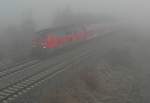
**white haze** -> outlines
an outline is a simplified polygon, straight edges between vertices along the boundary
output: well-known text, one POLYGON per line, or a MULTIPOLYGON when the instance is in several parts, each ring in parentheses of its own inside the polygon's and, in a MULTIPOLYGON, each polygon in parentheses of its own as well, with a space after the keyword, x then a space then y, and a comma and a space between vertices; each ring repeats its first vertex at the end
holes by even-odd
POLYGON ((40 28, 42 28, 50 24, 53 17, 53 16, 58 9, 61 9, 67 5, 71 6, 72 9, 76 11, 87 11, 99 13, 109 14, 120 17, 126 19, 131 19, 137 22, 141 23, 145 23, 149 24, 149 19, 150 15, 149 11, 150 7, 150 1, 148 0, 0 0, 0 22, 1 22, 0 26, 1 28, 13 23, 19 23, 21 19, 22 15, 22 12, 29 8, 33 10, 34 17, 36 20, 39 27, 40 28))
MULTIPOLYGON (((137 59, 133 62, 139 62, 136 64, 141 65, 136 67, 140 68, 143 72, 143 76, 146 79, 142 79, 144 87, 148 87, 147 88, 143 89, 144 93, 148 96, 145 98, 149 100, 150 96, 149 93, 150 87, 149 78, 150 70, 149 72, 150 64, 149 66, 150 56, 150 50, 149 46, 150 42, 150 11, 149 13, 150 7, 150 0, 0 0, 0 60, 8 62, 4 59, 12 60, 11 61, 15 62, 25 57, 29 56, 31 48, 32 43, 31 41, 32 37, 31 36, 35 31, 31 29, 26 26, 27 28, 20 30, 21 26, 19 25, 23 22, 23 18, 27 17, 26 16, 26 12, 30 11, 31 10, 33 14, 33 19, 37 25, 35 26, 37 31, 38 30, 53 26, 52 23, 54 17, 56 13, 60 10, 62 10, 67 6, 71 7, 72 10, 78 12, 88 12, 99 15, 106 15, 112 17, 116 17, 119 22, 121 22, 124 27, 128 26, 128 30, 125 29, 125 30, 118 33, 119 35, 123 33, 123 37, 128 36, 132 38, 132 36, 137 39, 127 43, 132 50, 133 52, 133 56, 137 59), (128 25, 124 26, 124 24, 131 24, 133 25, 128 25), (139 37, 140 35, 140 40, 137 36, 137 33, 139 37), (130 32, 131 29, 135 29, 131 31, 130 32), (16 59, 15 61, 16 57, 18 57, 17 60, 16 59), (129 35, 132 34, 133 32, 133 35, 129 35), (6 27, 11 27, 9 28, 6 27)), ((125 43, 118 37, 113 37, 115 42, 112 42, 112 44, 115 44, 120 45, 125 43)), ((105 41, 109 43, 107 45, 111 44, 111 41, 105 41)), ((144 102, 145 103, 150 103, 150 102, 144 102)), ((130 68, 131 70, 134 68, 130 68)), ((122 27, 121 25, 120 28, 122 27)), ((120 30, 117 31, 116 33, 120 30)))

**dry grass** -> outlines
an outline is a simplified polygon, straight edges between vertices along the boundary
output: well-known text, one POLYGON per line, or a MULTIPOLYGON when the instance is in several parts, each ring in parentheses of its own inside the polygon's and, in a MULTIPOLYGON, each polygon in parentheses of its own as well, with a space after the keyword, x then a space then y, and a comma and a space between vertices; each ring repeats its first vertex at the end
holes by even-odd
POLYGON ((127 69, 126 68, 120 67, 120 72, 117 68, 116 70, 112 67, 106 64, 98 64, 97 67, 94 68, 86 67, 81 69, 74 73, 69 75, 69 77, 65 83, 61 88, 54 90, 50 90, 51 92, 45 96, 44 101, 43 103, 136 103, 140 103, 140 98, 137 91, 133 91, 133 87, 137 86, 134 83, 134 77, 130 73, 126 71, 127 69), (121 69, 125 69, 121 73, 121 69), (132 95, 135 94, 137 95, 132 95))

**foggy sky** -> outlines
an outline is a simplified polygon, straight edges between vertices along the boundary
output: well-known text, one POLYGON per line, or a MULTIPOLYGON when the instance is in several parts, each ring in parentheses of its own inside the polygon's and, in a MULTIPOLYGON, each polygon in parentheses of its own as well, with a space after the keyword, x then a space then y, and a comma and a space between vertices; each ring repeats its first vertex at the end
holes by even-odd
POLYGON ((148 0, 0 0, 0 23, 1 21, 0 28, 1 28, 8 25, 8 24, 19 23, 20 19, 21 21, 22 14, 25 10, 31 8, 33 11, 34 17, 36 20, 40 29, 40 27, 45 27, 50 24, 53 17, 53 16, 58 9, 62 9, 63 8, 67 5, 70 5, 73 10, 78 11, 87 11, 91 12, 104 13, 113 15, 118 16, 124 18, 133 18, 138 20, 139 18, 143 20, 146 18, 147 20, 150 16, 149 10, 150 8, 150 1, 148 0), (47 22, 48 20, 49 22, 49 23, 47 22))

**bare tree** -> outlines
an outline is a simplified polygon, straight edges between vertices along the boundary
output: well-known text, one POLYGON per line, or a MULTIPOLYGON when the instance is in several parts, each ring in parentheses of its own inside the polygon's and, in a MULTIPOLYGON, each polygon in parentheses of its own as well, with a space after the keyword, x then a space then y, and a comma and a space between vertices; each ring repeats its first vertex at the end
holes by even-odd
POLYGON ((14 61, 22 60, 23 59, 29 56, 32 44, 32 41, 33 35, 35 31, 35 23, 32 17, 32 13, 33 12, 29 11, 25 13, 23 13, 23 18, 21 24, 21 25, 17 26, 19 25, 11 25, 5 29, 4 35, 5 33, 5 38, 6 38, 4 42, 5 46, 5 51, 7 52, 5 52, 7 57, 5 58, 9 58, 13 60, 14 61))
POLYGON ((36 24, 33 18, 32 10, 28 10, 27 12, 23 13, 23 19, 21 25, 21 36, 20 40, 22 41, 22 47, 24 50, 23 49, 24 53, 22 54, 26 55, 29 55, 30 53, 30 52, 32 45, 32 40, 35 32, 36 26, 36 24))
POLYGON ((54 15, 53 26, 57 27, 58 26, 63 26, 67 25, 72 24, 74 20, 73 21, 74 13, 71 9, 70 6, 67 6, 65 9, 61 10, 59 10, 57 11, 55 17, 54 15))

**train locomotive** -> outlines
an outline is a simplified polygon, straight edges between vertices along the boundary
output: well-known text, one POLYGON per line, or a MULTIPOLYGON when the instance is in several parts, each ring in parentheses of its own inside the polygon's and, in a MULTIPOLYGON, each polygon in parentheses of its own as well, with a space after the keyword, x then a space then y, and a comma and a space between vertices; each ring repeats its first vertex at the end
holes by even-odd
POLYGON ((33 40, 32 55, 32 56, 37 57, 45 57, 51 52, 55 51, 57 49, 66 47, 66 45, 69 45, 73 43, 80 42, 88 40, 96 35, 94 35, 95 30, 94 30, 92 25, 68 25, 70 26, 65 26, 53 28, 42 30, 38 32, 34 33, 36 34, 33 40))

